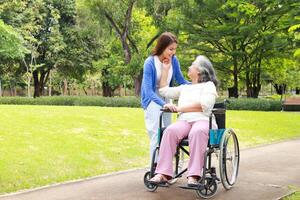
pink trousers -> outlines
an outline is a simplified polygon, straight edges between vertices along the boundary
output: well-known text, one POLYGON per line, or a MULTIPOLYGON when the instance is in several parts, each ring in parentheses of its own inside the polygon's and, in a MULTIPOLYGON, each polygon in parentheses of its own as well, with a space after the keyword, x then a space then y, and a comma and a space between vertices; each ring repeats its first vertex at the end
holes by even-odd
POLYGON ((194 122, 190 122, 179 120, 167 127, 163 135, 159 151, 159 158, 156 170, 156 173, 162 174, 173 177, 173 165, 172 161, 174 156, 176 152, 177 147, 181 140, 188 137, 189 143, 190 155, 190 159, 188 165, 188 176, 200 176, 201 174, 204 163, 204 154, 206 150, 208 142, 209 122, 204 120, 194 122))

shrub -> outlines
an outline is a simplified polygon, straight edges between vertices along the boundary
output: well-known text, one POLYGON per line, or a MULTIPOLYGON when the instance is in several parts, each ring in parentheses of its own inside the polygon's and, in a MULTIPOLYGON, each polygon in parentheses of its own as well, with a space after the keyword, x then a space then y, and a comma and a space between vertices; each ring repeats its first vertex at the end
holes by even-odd
MULTIPOLYGON (((51 105, 88 106, 114 107, 137 107, 137 108, 141 107, 140 101, 140 97, 110 97, 88 96, 54 96, 50 97, 45 97, 36 98, 22 97, 0 97, 0 104, 8 104, 31 105, 51 105)), ((229 99, 230 103, 227 105, 227 109, 232 110, 249 110, 272 111, 281 111, 281 103, 279 100, 267 99, 257 98, 259 99, 240 98, 238 99, 229 99)), ((218 99, 218 102, 222 101, 224 99, 218 99)))
POLYGON ((281 109, 281 102, 278 100, 269 99, 257 98, 242 98, 238 99, 229 99, 230 104, 227 104, 227 109, 232 110, 245 110, 264 111, 280 111, 281 109))
POLYGON ((46 96, 48 97, 33 98, 27 97, 1 97, 0 100, 0 104, 6 104, 29 105, 54 105, 85 106, 91 106, 114 107, 140 107, 140 99, 137 97, 110 97, 88 96, 54 96, 50 97, 46 96))

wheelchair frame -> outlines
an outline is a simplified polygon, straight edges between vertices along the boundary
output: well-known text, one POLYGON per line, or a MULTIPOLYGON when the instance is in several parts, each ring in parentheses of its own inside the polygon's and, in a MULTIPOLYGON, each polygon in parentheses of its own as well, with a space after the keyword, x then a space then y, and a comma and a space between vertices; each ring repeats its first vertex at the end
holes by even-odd
MULTIPOLYGON (((203 198, 209 198, 214 196, 217 192, 218 182, 222 182, 223 187, 228 191, 234 185, 237 179, 240 159, 239 145, 237 137, 233 129, 226 129, 225 127, 226 99, 224 102, 216 103, 213 108, 209 118, 209 140, 205 154, 204 161, 204 166, 202 171, 202 175, 197 186, 191 187, 186 185, 180 186, 181 188, 195 190, 198 195, 203 198), (216 168, 212 166, 212 154, 214 153, 219 156, 219 171, 221 180, 217 176, 216 168), (212 120, 214 114, 219 129, 212 129, 212 120), (213 132, 220 140, 212 142, 213 132), (233 162, 233 166, 229 167, 227 162, 233 162), (232 142, 233 148, 233 152, 229 149, 232 142)), ((160 115, 159 121, 158 138, 158 145, 156 148, 152 158, 150 170, 145 173, 144 178, 144 183, 148 191, 154 192, 159 187, 168 187, 168 184, 153 184, 148 181, 155 175, 156 163, 156 157, 159 151, 161 139, 165 128, 162 128, 162 119, 164 112, 171 112, 163 109, 160 115)), ((175 155, 175 175, 171 178, 175 179, 181 177, 188 169, 179 170, 180 151, 181 151, 188 155, 190 152, 183 147, 188 146, 188 139, 183 139, 177 147, 177 151, 175 155)))

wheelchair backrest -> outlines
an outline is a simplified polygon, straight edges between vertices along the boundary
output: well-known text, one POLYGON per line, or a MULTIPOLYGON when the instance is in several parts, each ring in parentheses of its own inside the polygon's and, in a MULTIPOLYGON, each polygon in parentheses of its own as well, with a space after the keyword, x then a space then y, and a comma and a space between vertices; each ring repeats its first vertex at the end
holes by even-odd
MULTIPOLYGON (((224 113, 214 113, 217 125, 218 125, 218 129, 225 129, 225 113, 227 112, 222 112, 224 113)), ((215 103, 214 108, 215 109, 226 109, 226 107, 225 102, 220 102, 222 103, 215 103)))

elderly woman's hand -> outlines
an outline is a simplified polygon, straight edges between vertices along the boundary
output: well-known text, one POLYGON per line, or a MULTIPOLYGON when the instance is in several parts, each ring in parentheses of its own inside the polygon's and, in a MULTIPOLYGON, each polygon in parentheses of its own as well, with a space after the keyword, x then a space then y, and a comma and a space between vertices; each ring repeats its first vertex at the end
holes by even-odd
POLYGON ((177 112, 177 106, 173 104, 169 103, 166 104, 162 107, 165 109, 171 110, 169 111, 173 112, 177 112))

